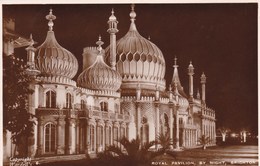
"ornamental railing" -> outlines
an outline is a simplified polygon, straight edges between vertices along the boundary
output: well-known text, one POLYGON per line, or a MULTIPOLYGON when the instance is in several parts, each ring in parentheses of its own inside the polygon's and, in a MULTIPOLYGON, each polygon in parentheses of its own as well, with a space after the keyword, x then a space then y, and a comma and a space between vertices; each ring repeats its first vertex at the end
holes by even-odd
POLYGON ((91 118, 107 120, 125 121, 126 122, 131 120, 130 115, 122 114, 115 113, 111 112, 100 111, 99 109, 96 109, 93 107, 89 109, 67 109, 49 108, 37 108, 36 111, 36 116, 64 116, 70 118, 91 118))

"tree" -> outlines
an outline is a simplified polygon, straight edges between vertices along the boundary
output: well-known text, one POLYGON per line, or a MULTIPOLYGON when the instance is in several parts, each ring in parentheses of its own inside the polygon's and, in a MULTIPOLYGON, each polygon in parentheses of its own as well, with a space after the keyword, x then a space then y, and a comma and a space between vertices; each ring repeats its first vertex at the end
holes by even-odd
MULTIPOLYGON (((33 93, 33 90, 29 88, 30 82, 34 79, 25 73, 26 66, 25 66, 23 61, 17 58, 13 55, 8 56, 4 54, 3 59, 3 129, 10 131, 12 134, 12 142, 17 145, 25 145, 24 141, 28 141, 28 137, 32 136, 33 132, 33 127, 34 123, 33 118, 35 116, 28 112, 28 99, 29 95, 33 93)), ((25 148, 25 155, 27 154, 27 148, 25 148)))
POLYGON ((138 166, 145 165, 149 164, 151 157, 151 153, 149 153, 148 149, 154 145, 156 143, 154 141, 146 143, 145 144, 141 146, 141 142, 140 139, 134 139, 130 141, 126 138, 124 137, 118 141, 122 146, 122 147, 114 145, 107 147, 107 148, 104 152, 99 154, 99 159, 103 160, 103 164, 109 165, 109 163, 112 165, 117 165, 134 166, 138 166))
POLYGON ((158 135, 157 138, 156 144, 162 145, 161 146, 161 151, 166 152, 167 149, 171 149, 169 148, 173 145, 173 141, 170 137, 169 134, 164 134, 162 133, 158 135))
POLYGON ((205 151, 207 144, 211 142, 210 137, 208 137, 204 135, 203 135, 199 138, 198 142, 199 141, 203 148, 203 151, 204 149, 205 151))
POLYGON ((222 138, 222 142, 225 142, 227 133, 231 130, 225 127, 222 127, 217 130, 221 133, 222 138))

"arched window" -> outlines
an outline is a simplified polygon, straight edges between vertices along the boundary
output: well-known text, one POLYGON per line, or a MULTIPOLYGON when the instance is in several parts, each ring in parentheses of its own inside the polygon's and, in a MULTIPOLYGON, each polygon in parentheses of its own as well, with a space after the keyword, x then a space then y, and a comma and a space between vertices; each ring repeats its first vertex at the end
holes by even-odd
POLYGON ((106 102, 101 102, 100 105, 101 111, 106 111, 107 113, 108 109, 108 103, 106 102))
POLYGON ((169 134, 170 127, 169 126, 169 119, 166 113, 164 113, 164 123, 163 128, 164 126, 163 133, 165 135, 169 134))
POLYGON ((86 108, 85 101, 83 100, 81 100, 81 109, 85 109, 86 108))
POLYGON ((44 134, 45 142, 44 147, 45 153, 51 153, 55 152, 56 146, 55 147, 56 133, 56 129, 54 124, 50 123, 49 123, 45 125, 44 130, 44 134))
POLYGON ((66 108, 72 108, 72 97, 70 93, 67 93, 66 96, 66 108))
POLYGON ((46 107, 49 108, 56 108, 56 93, 54 91, 50 90, 46 92, 46 107))
POLYGON ((148 142, 149 142, 149 126, 147 122, 148 122, 146 117, 143 117, 142 120, 141 135, 141 140, 142 144, 144 144, 148 142))
POLYGON ((109 127, 109 145, 112 145, 112 127, 109 127))
POLYGON ((179 118, 179 124, 183 124, 183 119, 181 118, 179 118))
POLYGON ((94 130, 95 130, 93 125, 91 125, 89 126, 90 138, 90 143, 89 147, 90 151, 94 151, 95 150, 94 146, 95 148, 94 144, 95 146, 95 139, 94 141, 95 137, 95 134, 94 136, 95 132, 94 130))
POLYGON ((120 130, 121 135, 120 133, 121 137, 122 138, 126 136, 125 132, 125 128, 123 127, 121 127, 121 132, 120 130))
POLYGON ((113 139, 114 143, 114 144, 118 144, 118 139, 119 141, 118 135, 119 137, 118 127, 114 127, 114 141, 113 139))

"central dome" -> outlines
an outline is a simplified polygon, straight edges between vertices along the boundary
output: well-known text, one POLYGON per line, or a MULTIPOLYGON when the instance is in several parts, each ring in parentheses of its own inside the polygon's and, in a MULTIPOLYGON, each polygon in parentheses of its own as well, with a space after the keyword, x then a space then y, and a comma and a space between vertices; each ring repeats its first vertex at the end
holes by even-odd
MULTIPOLYGON (((164 80, 165 72, 165 61, 163 55, 161 51, 155 44, 141 36, 137 30, 134 20, 135 20, 136 14, 133 9, 130 14, 131 20, 131 24, 129 30, 126 35, 117 41, 116 46, 116 66, 117 70, 120 74, 123 79, 122 82, 121 89, 135 89, 139 83, 143 89, 148 89, 155 90, 157 86, 162 92, 165 88, 165 78, 164 80)), ((110 55, 110 46, 106 50, 106 59, 108 63, 110 55)))

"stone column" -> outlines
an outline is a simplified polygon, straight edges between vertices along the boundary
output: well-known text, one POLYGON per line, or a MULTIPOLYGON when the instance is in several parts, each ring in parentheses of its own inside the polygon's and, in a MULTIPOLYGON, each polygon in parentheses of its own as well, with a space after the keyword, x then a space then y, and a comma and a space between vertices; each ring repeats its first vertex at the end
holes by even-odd
POLYGON ((173 107, 176 109, 174 111, 176 115, 176 148, 179 149, 179 119, 178 106, 173 107))
POLYGON ((140 132, 141 124, 141 113, 140 102, 136 102, 136 134, 137 138, 141 139, 141 130, 140 132))
POLYGON ((68 118, 68 126, 69 124, 68 131, 68 144, 66 154, 72 154, 72 136, 73 138, 72 131, 73 127, 74 119, 68 118))
POLYGON ((202 117, 201 131, 201 136, 204 135, 205 135, 204 127, 205 121, 202 117))
POLYGON ((64 154, 65 144, 65 116, 60 116, 57 120, 57 145, 56 154, 64 154))
MULTIPOLYGON (((90 148, 90 133, 89 122, 86 118, 85 125, 86 123, 85 127, 85 132, 83 132, 81 133, 85 135, 83 135, 83 140, 85 137, 85 142, 84 140, 85 144, 85 154, 89 154, 91 146, 90 148)), ((82 128, 82 132, 83 131, 84 128, 82 128)))
POLYGON ((38 120, 38 137, 37 141, 38 141, 37 145, 38 143, 37 148, 37 155, 39 156, 43 155, 44 151, 43 143, 44 131, 43 117, 39 117, 38 120))
POLYGON ((96 153, 100 152, 99 151, 100 141, 101 141, 100 136, 100 132, 101 130, 99 124, 100 126, 100 120, 96 120, 96 140, 95 138, 96 142, 96 153))
MULTIPOLYGON (((170 139, 172 142, 173 138, 173 110, 174 104, 173 103, 169 103, 170 105, 169 104, 170 110, 170 120, 169 118, 170 122, 169 120, 170 126, 169 125, 170 128, 170 139)), ((173 149, 173 147, 171 144, 170 149, 173 149)))
POLYGON ((76 122, 76 154, 79 154, 80 152, 80 122, 79 118, 76 122))
MULTIPOLYGON (((159 107, 159 102, 155 102, 155 119, 156 117, 155 122, 155 126, 156 124, 155 129, 155 139, 157 142, 157 139, 160 133, 160 127, 159 120, 160 116, 159 118, 160 114, 159 107)), ((157 143, 156 145, 156 149, 158 149, 157 143)))
POLYGON ((183 135, 182 141, 183 143, 184 148, 186 145, 185 139, 186 141, 185 137, 186 139, 186 129, 183 129, 183 133, 182 131, 183 135))
POLYGON ((104 135, 105 139, 104 137, 105 142, 104 147, 105 145, 104 149, 106 149, 106 148, 109 144, 109 121, 107 121, 109 120, 105 121, 104 131, 104 135))

